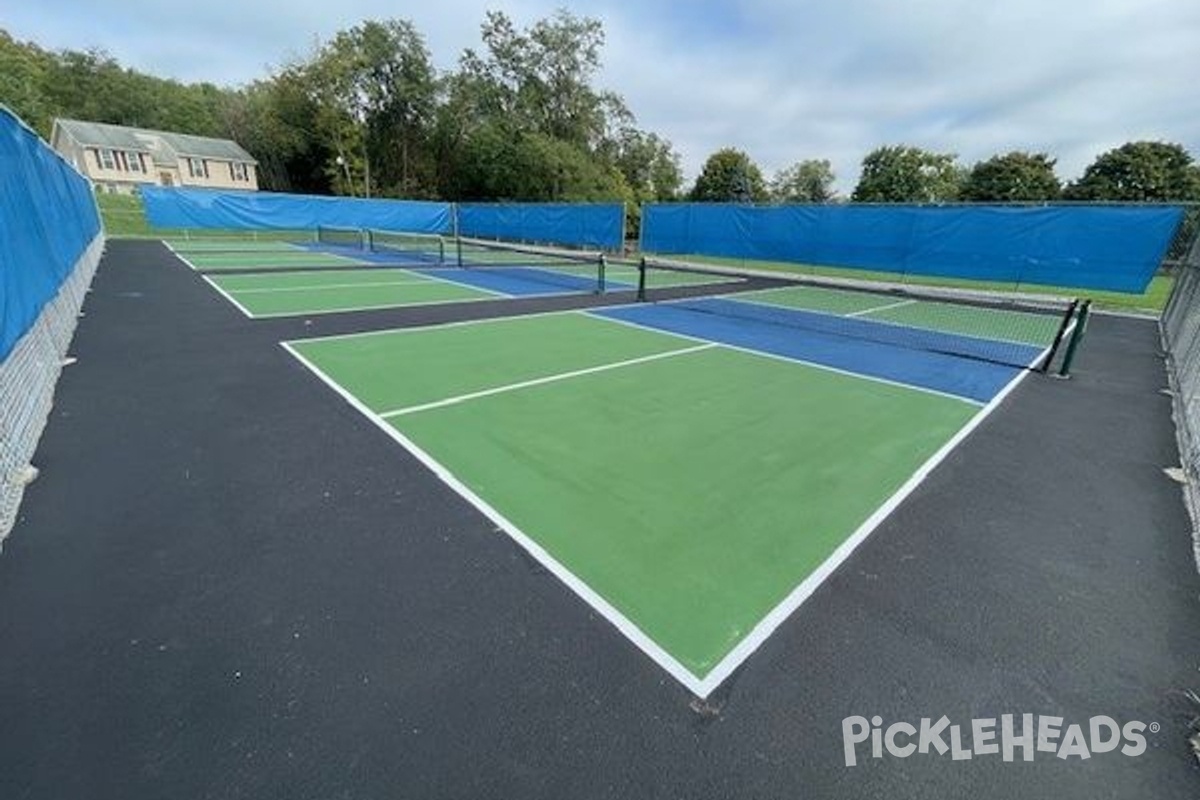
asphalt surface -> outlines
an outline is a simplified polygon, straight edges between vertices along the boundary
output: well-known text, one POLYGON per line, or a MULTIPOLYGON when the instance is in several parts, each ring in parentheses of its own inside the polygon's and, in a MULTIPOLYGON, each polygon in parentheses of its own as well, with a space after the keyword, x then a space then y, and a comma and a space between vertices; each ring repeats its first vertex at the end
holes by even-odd
MULTIPOLYGON (((652 798, 946 797, 1181 798, 1200 794, 1200 773, 1186 743, 1194 708, 1182 692, 1200 688, 1200 589, 1181 492, 1161 471, 1178 461, 1155 325, 1146 321, 1096 317, 1071 381, 1031 376, 706 703, 699 703, 480 515, 279 348, 280 339, 547 308, 547 300, 468 304, 297 320, 248 321, 157 243, 112 241, 90 296, 36 461, 42 471, 0 556, 0 799, 101 798, 652 798), (1085 727, 1094 714, 1157 724, 1141 756, 1099 752, 1086 760, 1039 752, 1033 762, 917 754, 876 759, 860 744, 856 767, 845 766, 841 721, 852 714, 913 723, 945 715, 957 725, 1010 713, 1060 716, 1085 727)), ((604 298, 570 298, 557 305, 603 303, 604 298)))

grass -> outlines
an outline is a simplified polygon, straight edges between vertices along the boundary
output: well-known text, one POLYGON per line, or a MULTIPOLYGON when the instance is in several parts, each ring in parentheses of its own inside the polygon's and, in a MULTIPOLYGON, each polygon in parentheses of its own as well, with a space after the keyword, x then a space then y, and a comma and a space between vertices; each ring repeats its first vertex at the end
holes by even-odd
POLYGON ((1029 284, 1018 285, 985 281, 905 275, 857 269, 797 263, 691 255, 670 257, 702 264, 836 278, 841 277, 862 280, 895 282, 899 280, 909 284, 973 289, 987 291, 1010 292, 1023 291, 1085 297, 1092 300, 1094 307, 1105 310, 1159 315, 1164 309, 1174 281, 1173 275, 1158 274, 1152 280, 1146 291, 1141 294, 1130 294, 1056 286, 1045 286, 1029 284))
POLYGON ((147 223, 143 204, 140 197, 134 195, 107 193, 97 193, 97 202, 107 237, 157 237, 161 235, 154 232, 147 223))
MULTIPOLYGON (((144 205, 139 195, 97 192, 96 197, 101 217, 107 236, 115 238, 190 239, 198 236, 204 240, 225 238, 241 240, 266 241, 291 241, 297 239, 297 231, 255 231, 224 229, 207 229, 200 231, 190 229, 152 228, 146 219, 144 205)), ((302 232, 305 239, 311 237, 311 232, 302 232)))

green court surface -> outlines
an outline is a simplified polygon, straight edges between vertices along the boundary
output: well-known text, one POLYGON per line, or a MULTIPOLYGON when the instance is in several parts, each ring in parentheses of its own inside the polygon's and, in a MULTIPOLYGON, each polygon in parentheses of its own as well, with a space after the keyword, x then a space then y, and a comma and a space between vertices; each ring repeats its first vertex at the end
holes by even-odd
POLYGON ((287 241, 277 240, 200 239, 199 239, 190 240, 167 240, 167 244, 177 253, 217 253, 222 252, 235 253, 286 252, 306 252, 300 244, 287 241))
POLYGON ((1055 314, 1042 314, 1006 308, 984 308, 963 304, 876 294, 814 286, 795 286, 741 294, 737 299, 758 304, 814 311, 891 323, 912 328, 1044 347, 1052 341, 1062 321, 1062 310, 1055 314))
POLYGON ((328 253, 289 248, 281 251, 270 250, 259 252, 198 252, 182 254, 195 269, 217 271, 225 269, 296 269, 308 267, 343 266, 367 266, 363 263, 352 258, 328 253))
POLYGON ((819 581, 823 563, 981 410, 972 403, 626 325, 578 311, 539 316, 297 342, 289 347, 411 449, 677 678, 699 692, 707 675, 726 672, 756 646, 757 628, 807 581, 819 581))
POLYGON ((496 295, 478 289, 438 280, 409 270, 372 268, 367 270, 347 270, 210 276, 210 280, 248 314, 257 317, 372 309, 492 298, 496 295))
MULTIPOLYGON (((651 289, 723 283, 739 280, 732 277, 714 274, 708 275, 700 272, 666 271, 651 270, 647 272, 646 287, 651 289)), ((639 278, 637 265, 614 263, 606 267, 606 278, 610 291, 625 288, 635 288, 638 284, 639 278)))

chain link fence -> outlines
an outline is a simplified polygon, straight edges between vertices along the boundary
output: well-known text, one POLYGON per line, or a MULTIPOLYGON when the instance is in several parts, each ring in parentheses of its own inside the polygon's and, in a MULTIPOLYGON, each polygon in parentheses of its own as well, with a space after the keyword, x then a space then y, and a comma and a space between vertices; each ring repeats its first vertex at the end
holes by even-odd
POLYGON ((1197 562, 1200 566, 1200 207, 1192 206, 1188 210, 1163 265, 1174 277, 1174 285, 1166 308, 1160 320, 1160 328, 1167 361, 1183 475, 1185 499, 1193 522, 1193 540, 1197 562))
POLYGON ((78 315, 104 246, 103 236, 99 236, 83 253, 70 277, 63 283, 54 299, 44 307, 39 317, 0 364, 0 543, 16 522, 17 512, 25 487, 33 476, 30 461, 49 416, 55 387, 77 322, 78 315))

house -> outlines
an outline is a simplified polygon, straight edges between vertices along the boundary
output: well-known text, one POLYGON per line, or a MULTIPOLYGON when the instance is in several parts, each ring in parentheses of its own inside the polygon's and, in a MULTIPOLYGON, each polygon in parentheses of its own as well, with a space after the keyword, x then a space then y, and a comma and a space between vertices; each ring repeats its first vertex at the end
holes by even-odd
POLYGON ((92 181, 98 190, 131 193, 140 185, 183 186, 208 188, 257 190, 257 161, 237 143, 229 140, 60 118, 54 121, 51 139, 51 146, 92 181))

